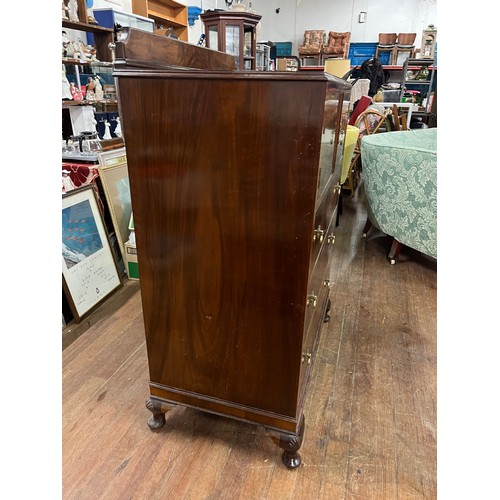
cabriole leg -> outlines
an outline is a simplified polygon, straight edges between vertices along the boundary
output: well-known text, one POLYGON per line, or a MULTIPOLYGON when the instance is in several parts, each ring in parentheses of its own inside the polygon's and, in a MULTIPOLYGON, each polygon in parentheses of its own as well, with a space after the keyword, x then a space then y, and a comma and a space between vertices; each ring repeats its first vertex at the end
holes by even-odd
POLYGON ((153 430, 157 430, 161 428, 165 423, 165 413, 169 411, 175 407, 175 405, 170 404, 162 402, 156 399, 150 397, 146 402, 146 408, 152 412, 152 416, 150 416, 147 422, 149 427, 153 430))
POLYGON ((298 431, 297 433, 280 432, 273 429, 266 429, 266 432, 276 445, 283 449, 282 461, 285 466, 290 469, 295 469, 301 465, 301 457, 298 451, 300 449, 303 439, 305 423, 304 415, 302 415, 298 431))

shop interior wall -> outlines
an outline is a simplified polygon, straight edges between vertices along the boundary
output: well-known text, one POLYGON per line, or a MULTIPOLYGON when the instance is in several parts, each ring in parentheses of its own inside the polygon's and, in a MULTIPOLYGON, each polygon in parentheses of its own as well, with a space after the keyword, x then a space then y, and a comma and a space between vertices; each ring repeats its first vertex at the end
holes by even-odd
POLYGON ((323 29, 327 31, 351 31, 351 42, 377 42, 379 33, 390 32, 417 32, 417 37, 415 43, 420 48, 421 32, 431 23, 438 26, 437 17, 436 0, 299 0, 253 0, 252 4, 258 13, 263 16, 261 37, 265 40, 278 41, 292 41, 294 54, 302 42, 304 31, 308 29, 323 29), (359 16, 361 12, 365 12, 365 22, 359 22, 359 16), (275 13, 278 8, 280 13, 275 13))
MULTIPOLYGON (((420 47, 422 30, 432 23, 439 29, 437 18, 437 0, 243 0, 246 6, 251 2, 253 9, 263 17, 257 32, 258 41, 291 41, 293 45, 293 54, 297 54, 297 48, 302 42, 304 31, 308 29, 323 29, 327 31, 351 31, 351 42, 377 42, 379 33, 390 32, 417 32, 417 37, 415 43, 416 47, 420 47), (363 12, 367 13, 365 22, 359 22, 359 15, 363 12)), ((110 7, 126 12, 132 12, 132 0, 94 0, 94 8, 110 7)), ((226 9, 225 0, 176 0, 181 3, 200 7, 204 10, 215 9, 226 9)), ((196 44, 204 30, 202 21, 198 18, 193 26, 189 27, 189 41, 196 44)))

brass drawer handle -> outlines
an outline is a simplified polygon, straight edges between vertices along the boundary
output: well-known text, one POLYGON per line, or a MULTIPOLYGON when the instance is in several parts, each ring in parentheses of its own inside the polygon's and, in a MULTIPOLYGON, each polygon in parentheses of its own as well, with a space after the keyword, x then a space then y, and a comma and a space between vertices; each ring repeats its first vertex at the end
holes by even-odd
POLYGON ((313 231, 313 241, 316 241, 316 239, 319 239, 320 242, 323 242, 324 236, 325 231, 321 228, 321 225, 318 225, 318 228, 313 231))
POLYGON ((333 285, 329 279, 325 279, 323 282, 323 284, 324 286, 329 288, 330 290, 333 286, 333 285))
POLYGON ((309 306, 316 307, 317 303, 317 295, 314 294, 314 291, 312 294, 308 295, 307 300, 307 306, 309 306))
POLYGON ((307 364, 310 365, 311 363, 312 354, 308 352, 302 354, 302 363, 307 360, 307 364))
POLYGON ((332 244, 332 246, 335 242, 335 235, 331 234, 327 236, 327 242, 328 244, 332 244))

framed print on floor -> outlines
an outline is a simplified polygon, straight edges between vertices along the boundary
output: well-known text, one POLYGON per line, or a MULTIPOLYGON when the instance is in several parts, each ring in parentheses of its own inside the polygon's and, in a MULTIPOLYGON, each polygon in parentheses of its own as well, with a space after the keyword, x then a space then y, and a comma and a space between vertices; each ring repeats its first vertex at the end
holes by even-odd
POLYGON ((63 287, 76 322, 80 322, 83 317, 89 313, 118 288, 122 285, 98 204, 92 184, 69 192, 63 195, 62 202, 62 269, 63 287))
POLYGON ((129 238, 128 224, 132 211, 129 181, 125 148, 123 147, 118 149, 99 153, 99 164, 98 169, 100 178, 108 204, 109 209, 114 229, 123 258, 125 258, 125 243, 129 238))

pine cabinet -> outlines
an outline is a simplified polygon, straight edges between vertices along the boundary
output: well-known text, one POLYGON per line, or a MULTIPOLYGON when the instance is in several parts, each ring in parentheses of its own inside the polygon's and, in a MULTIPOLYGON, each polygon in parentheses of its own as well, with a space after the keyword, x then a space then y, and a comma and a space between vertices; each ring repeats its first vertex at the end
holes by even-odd
POLYGON ((153 19, 157 27, 172 28, 180 40, 188 42, 188 7, 183 3, 173 0, 132 0, 132 7, 133 13, 153 19))
POLYGON ((150 428, 159 428, 165 423, 165 414, 179 404, 264 426, 275 443, 283 449, 282 460, 287 467, 294 468, 301 464, 299 452, 305 427, 304 402, 319 335, 324 322, 329 319, 330 264, 334 245, 342 156, 350 88, 344 81, 323 73, 260 72, 147 69, 127 66, 126 59, 115 73, 118 83, 134 214, 150 380, 150 428))

